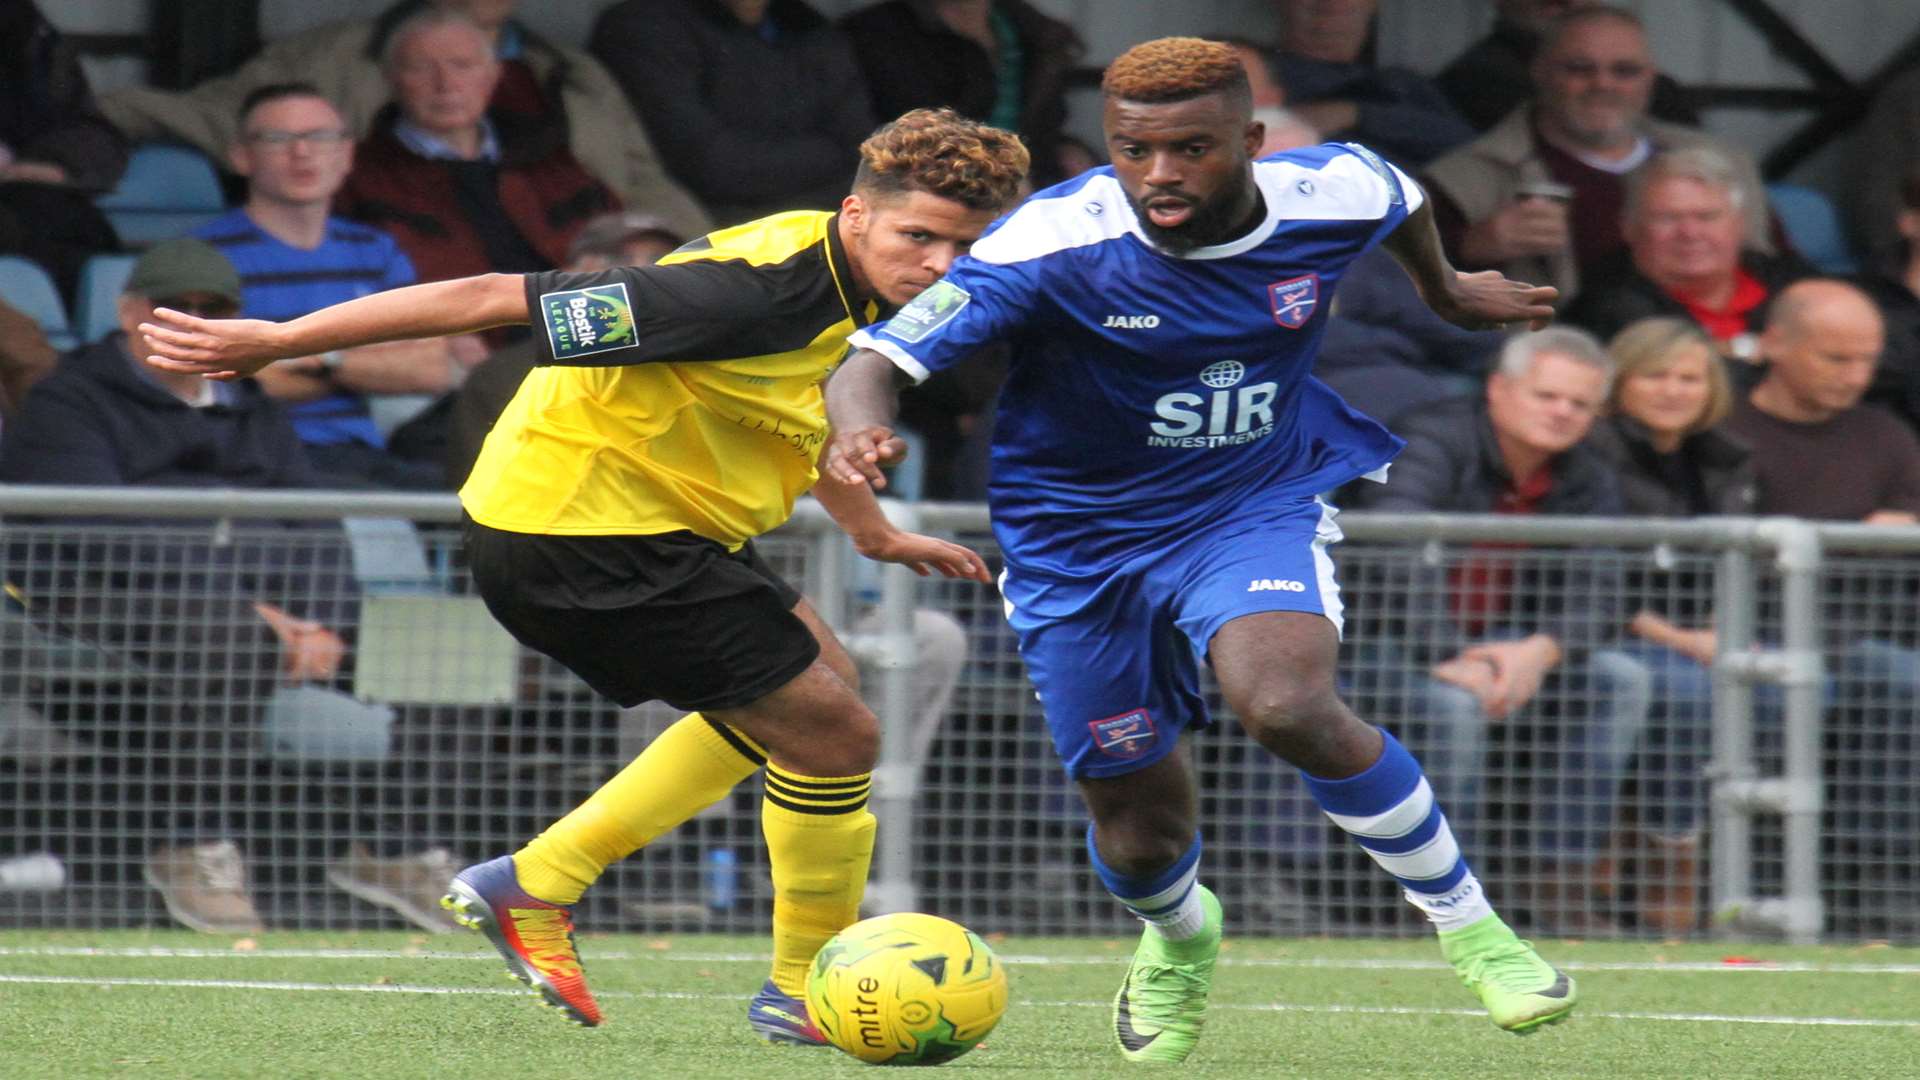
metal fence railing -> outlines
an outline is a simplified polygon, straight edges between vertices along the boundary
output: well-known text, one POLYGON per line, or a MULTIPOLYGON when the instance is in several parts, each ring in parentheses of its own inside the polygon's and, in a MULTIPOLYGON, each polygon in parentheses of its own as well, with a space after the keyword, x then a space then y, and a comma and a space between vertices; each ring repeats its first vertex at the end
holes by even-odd
MULTIPOLYGON (((263 922, 284 927, 390 926, 454 867, 511 849, 596 787, 674 716, 660 705, 620 711, 498 630, 469 588, 451 498, 388 495, 0 488, 0 925, 108 926, 165 921, 167 882, 240 873, 263 922)), ((1763 519, 1660 521, 1346 515, 1336 556, 1348 606, 1341 686, 1358 713, 1393 729, 1421 758, 1478 871, 1509 918, 1543 932, 1868 938, 1917 936, 1915 703, 1920 700, 1920 532, 1763 519), (1466 643, 1547 629, 1568 653, 1527 708, 1498 721, 1432 670, 1466 643), (1677 651, 1649 641, 1643 614, 1695 633, 1677 651)), ((1036 933, 1120 932, 1126 919, 1085 868, 1083 807, 1061 775, 993 591, 861 563, 814 506, 759 545, 846 637, 888 733, 872 805, 882 824, 869 900, 876 909, 927 908, 987 930, 1036 933)), ((1295 775, 1243 737, 1213 695, 1218 726, 1192 736, 1212 882, 1242 932, 1392 934, 1419 929, 1387 879, 1323 819, 1295 775)), ((769 903, 758 833, 758 784, 752 784, 610 873, 581 916, 596 929, 760 929, 769 903)), ((917 503, 891 512, 996 556, 983 506, 917 503)))

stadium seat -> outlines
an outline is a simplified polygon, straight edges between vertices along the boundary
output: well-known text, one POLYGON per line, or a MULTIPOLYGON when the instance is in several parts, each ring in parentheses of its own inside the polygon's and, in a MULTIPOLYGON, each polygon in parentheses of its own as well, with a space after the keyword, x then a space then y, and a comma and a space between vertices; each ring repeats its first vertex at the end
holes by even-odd
POLYGON ((75 346, 76 338, 55 284, 45 269, 31 260, 17 256, 0 256, 0 300, 34 319, 55 349, 65 351, 75 346))
POLYGON ((211 161, 199 151, 185 146, 148 143, 135 147, 120 185, 96 201, 126 246, 140 249, 167 238, 183 234, 217 216, 225 207, 219 178, 211 161))
POLYGON ((1766 189, 1770 203, 1794 249, 1823 273, 1838 275, 1853 274, 1859 267, 1833 203, 1825 194, 1813 188, 1788 184, 1770 184, 1766 189))
POLYGON ((118 327, 116 300, 131 274, 136 257, 131 255, 108 254, 91 256, 82 268, 75 305, 73 329, 81 343, 93 343, 118 327))

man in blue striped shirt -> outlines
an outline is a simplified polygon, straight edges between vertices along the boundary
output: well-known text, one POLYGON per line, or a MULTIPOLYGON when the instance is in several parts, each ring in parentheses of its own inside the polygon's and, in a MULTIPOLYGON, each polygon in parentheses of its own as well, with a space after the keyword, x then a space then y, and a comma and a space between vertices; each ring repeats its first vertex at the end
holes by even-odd
MULTIPOLYGON (((290 83, 263 87, 250 94, 241 108, 239 138, 227 153, 230 166, 250 182, 247 201, 194 233, 219 248, 241 272, 244 315, 283 322, 342 301, 415 282, 414 268, 390 236, 372 227, 331 216, 329 206, 352 164, 352 140, 337 109, 310 84, 290 83)), ((436 461, 408 461, 391 454, 369 408, 370 395, 438 395, 456 386, 463 371, 443 339, 374 345, 283 361, 259 373, 261 385, 286 404, 316 469, 344 485, 428 490, 445 488, 445 479, 436 461)))

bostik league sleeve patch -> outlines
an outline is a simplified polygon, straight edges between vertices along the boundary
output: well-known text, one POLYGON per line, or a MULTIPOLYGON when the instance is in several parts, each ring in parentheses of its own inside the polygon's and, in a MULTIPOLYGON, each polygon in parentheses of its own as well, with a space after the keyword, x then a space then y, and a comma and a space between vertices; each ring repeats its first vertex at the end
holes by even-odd
POLYGON ((884 327, 886 333, 907 343, 918 343, 940 327, 951 321, 972 299, 968 292, 943 278, 925 290, 909 304, 898 311, 884 327))
POLYGON ((614 282, 601 286, 541 294, 539 306, 554 360, 559 362, 636 345, 636 337, 630 299, 625 282, 614 282))

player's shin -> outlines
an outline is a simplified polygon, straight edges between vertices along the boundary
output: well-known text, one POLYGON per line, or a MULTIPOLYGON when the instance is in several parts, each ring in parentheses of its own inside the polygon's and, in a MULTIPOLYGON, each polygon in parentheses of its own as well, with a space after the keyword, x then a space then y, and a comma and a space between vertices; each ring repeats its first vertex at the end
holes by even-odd
POLYGON ((694 712, 680 719, 654 740, 632 762, 574 810, 556 822, 514 855, 514 866, 522 887, 532 896, 557 904, 572 904, 611 865, 716 802, 766 762, 764 750, 739 731, 694 712))
POLYGON ((1328 816, 1361 846, 1369 856, 1401 884, 1407 897, 1442 931, 1465 927, 1493 912, 1468 865, 1415 758, 1384 730, 1381 755, 1369 768, 1350 778, 1329 780, 1302 774, 1310 791, 1328 816))
POLYGON ((772 982, 782 993, 802 998, 809 966, 821 946, 835 934, 858 919, 874 845, 876 820, 866 808, 871 788, 871 773, 842 777, 812 777, 768 765, 762 819, 774 892, 772 982))

